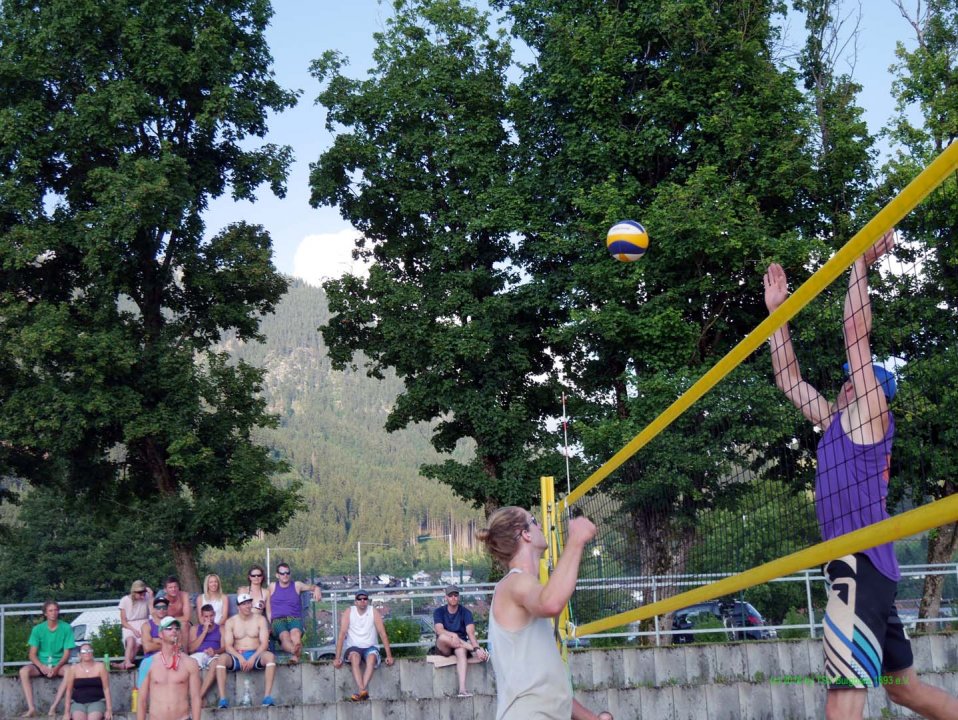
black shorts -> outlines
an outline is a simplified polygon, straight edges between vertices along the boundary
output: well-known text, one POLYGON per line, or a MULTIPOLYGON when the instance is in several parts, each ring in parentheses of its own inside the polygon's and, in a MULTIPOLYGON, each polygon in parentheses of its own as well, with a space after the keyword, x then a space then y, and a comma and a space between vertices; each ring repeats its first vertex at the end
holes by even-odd
POLYGON ((824 621, 824 640, 825 672, 829 688, 869 688, 883 686, 883 675, 907 669, 913 664, 913 655, 909 639, 894 604, 898 584, 878 571, 866 555, 857 553, 841 557, 828 563, 824 570, 828 585, 828 598, 824 621))

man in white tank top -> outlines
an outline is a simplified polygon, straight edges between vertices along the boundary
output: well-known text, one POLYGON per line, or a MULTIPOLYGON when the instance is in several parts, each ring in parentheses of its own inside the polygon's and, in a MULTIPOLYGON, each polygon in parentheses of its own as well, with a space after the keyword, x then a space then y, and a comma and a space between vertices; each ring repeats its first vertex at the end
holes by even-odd
POLYGON ((369 596, 365 590, 359 589, 355 595, 355 604, 342 613, 335 651, 334 668, 342 667, 345 658, 350 664, 357 690, 349 699, 355 702, 369 700, 368 686, 374 672, 379 663, 380 657, 377 645, 377 634, 385 650, 387 667, 394 663, 382 616, 377 609, 369 607, 369 596))
POLYGON ((566 545, 547 584, 541 585, 538 578, 539 561, 547 547, 547 542, 535 516, 518 506, 498 509, 489 519, 489 527, 478 534, 492 555, 508 572, 495 589, 490 611, 488 632, 497 689, 497 720, 613 720, 608 711, 595 715, 572 697, 571 681, 554 639, 552 619, 566 606, 575 588, 579 566, 585 545, 595 537, 596 527, 585 517, 570 519, 566 545))

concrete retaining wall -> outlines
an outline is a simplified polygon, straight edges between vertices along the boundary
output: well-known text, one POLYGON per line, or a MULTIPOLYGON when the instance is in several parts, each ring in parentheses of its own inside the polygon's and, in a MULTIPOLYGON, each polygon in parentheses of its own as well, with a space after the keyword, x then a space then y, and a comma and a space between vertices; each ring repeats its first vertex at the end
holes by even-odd
MULTIPOLYGON (((572 654, 570 665, 577 698, 596 709, 609 709, 618 720, 638 718, 666 720, 690 718, 796 720, 822 717, 825 689, 814 679, 822 672, 821 641, 808 640, 585 651, 572 654)), ((205 715, 216 720, 483 720, 494 717, 495 687, 491 664, 469 666, 468 684, 476 696, 466 699, 455 698, 457 687, 454 667, 436 669, 425 661, 404 659, 377 671, 369 690, 374 700, 356 705, 342 700, 355 690, 349 668, 334 669, 330 663, 278 667, 273 693, 279 707, 208 710, 205 715)), ((914 638, 915 665, 924 680, 958 695, 958 638, 948 634, 914 638)), ((17 677, 0 678, 0 718, 14 718, 26 709, 17 677)), ((117 720, 129 709, 133 674, 116 672, 110 676, 117 720)), ((870 690, 866 718, 903 717, 902 709, 887 702, 884 691, 870 690)), ((53 680, 33 680, 38 710, 45 716, 57 686, 53 680)), ((229 674, 228 697, 236 705, 236 675, 229 674)), ((252 674, 253 688, 262 696, 262 673, 252 674)), ((207 701, 214 702, 215 686, 207 701)))

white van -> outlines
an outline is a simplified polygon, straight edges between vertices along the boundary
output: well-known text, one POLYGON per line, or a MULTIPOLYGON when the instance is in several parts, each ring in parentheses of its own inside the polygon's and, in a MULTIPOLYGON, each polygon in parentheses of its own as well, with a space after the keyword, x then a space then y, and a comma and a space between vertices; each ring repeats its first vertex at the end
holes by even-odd
POLYGON ((102 625, 110 623, 120 624, 120 612, 118 607, 110 607, 83 611, 70 623, 73 633, 75 644, 91 640, 93 635, 98 632, 102 625))

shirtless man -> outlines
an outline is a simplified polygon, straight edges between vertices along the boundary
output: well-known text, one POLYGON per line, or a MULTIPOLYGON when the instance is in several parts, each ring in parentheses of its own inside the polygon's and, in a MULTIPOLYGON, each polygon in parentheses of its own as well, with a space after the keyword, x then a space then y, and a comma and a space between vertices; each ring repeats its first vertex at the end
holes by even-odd
POLYGON ((223 644, 226 651, 216 659, 213 665, 214 671, 207 674, 199 694, 204 698, 212 683, 215 674, 219 697, 218 707, 222 709, 230 707, 226 698, 226 670, 248 672, 257 669, 265 669, 265 689, 262 706, 275 706, 271 693, 276 667, 274 654, 268 651, 269 635, 269 626, 264 616, 252 613, 252 597, 246 593, 242 593, 237 596, 238 615, 229 617, 224 626, 224 635, 223 644))
POLYGON ((180 650, 180 621, 168 615, 160 621, 160 648, 139 690, 139 699, 137 709, 137 720, 145 720, 148 709, 150 720, 201 720, 200 672, 197 663, 180 650))
POLYGON ((169 603, 168 612, 170 616, 180 620, 181 625, 187 633, 191 623, 191 617, 192 609, 186 593, 181 592, 179 582, 177 577, 171 575, 165 579, 164 584, 165 595, 169 603))

